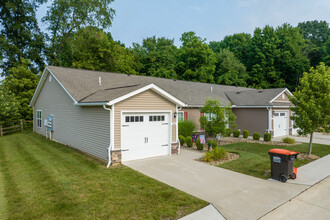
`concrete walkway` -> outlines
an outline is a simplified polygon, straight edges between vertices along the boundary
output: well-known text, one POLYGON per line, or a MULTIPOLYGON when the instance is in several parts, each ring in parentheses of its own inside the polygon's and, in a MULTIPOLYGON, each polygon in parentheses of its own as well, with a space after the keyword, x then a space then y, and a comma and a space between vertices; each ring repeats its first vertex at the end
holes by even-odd
MULTIPOLYGON (((330 145, 330 135, 326 135, 322 133, 317 133, 317 132, 313 134, 313 143, 328 145, 330 145)), ((298 142, 305 143, 309 143, 310 139, 309 136, 305 137, 297 136, 289 136, 292 137, 298 142)), ((281 137, 277 137, 272 139, 273 141, 277 141, 282 142, 282 138, 285 137, 285 136, 281 137)))
POLYGON ((311 186, 315 184, 324 179, 330 175, 330 154, 308 164, 298 168, 297 178, 294 180, 289 179, 288 182, 298 184, 302 184, 311 186))
POLYGON ((319 219, 323 219, 325 220, 330 219, 330 175, 329 177, 317 184, 308 189, 296 197, 277 208, 273 211, 261 218, 264 220, 283 219, 293 220, 297 219, 302 220, 319 219))
POLYGON ((216 210, 212 204, 203 208, 182 218, 179 219, 182 220, 199 220, 203 219, 208 220, 225 220, 225 218, 216 210))
POLYGON ((227 219, 256 219, 261 217, 278 207, 299 194, 309 186, 303 185, 264 180, 235 172, 221 168, 208 165, 194 160, 202 156, 202 153, 186 150, 182 150, 180 155, 174 155, 140 160, 124 163, 128 166, 148 176, 158 180, 213 204, 216 209, 227 219))

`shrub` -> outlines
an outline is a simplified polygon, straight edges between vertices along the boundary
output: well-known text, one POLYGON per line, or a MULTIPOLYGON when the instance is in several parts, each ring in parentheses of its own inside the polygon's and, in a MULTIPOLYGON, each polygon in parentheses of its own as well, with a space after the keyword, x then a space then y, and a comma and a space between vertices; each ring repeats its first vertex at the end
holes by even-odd
POLYGON ((199 137, 196 141, 196 146, 198 150, 203 150, 204 147, 203 144, 200 143, 200 139, 199 137))
POLYGON ((249 131, 248 130, 244 130, 243 133, 243 138, 248 138, 249 134, 249 131))
POLYGON ((212 143, 212 149, 216 148, 218 145, 216 141, 214 140, 209 140, 208 143, 208 149, 209 151, 210 147, 212 143))
POLYGON ((192 136, 196 126, 194 122, 189 120, 183 120, 185 121, 180 121, 178 124, 178 129, 179 135, 182 135, 186 137, 188 136, 192 136))
POLYGON ((253 139, 256 140, 260 140, 260 133, 256 132, 254 132, 253 135, 253 139))
POLYGON ((269 133, 265 133, 264 136, 264 141, 268 141, 267 142, 271 141, 271 134, 269 133))
POLYGON ((227 157, 228 154, 226 150, 225 149, 220 147, 217 147, 215 148, 211 151, 205 153, 202 159, 202 161, 207 162, 217 161, 222 159, 226 157, 227 157))
POLYGON ((180 135, 179 136, 180 145, 184 145, 186 142, 186 138, 184 136, 180 135))
POLYGON ((231 134, 231 130, 232 129, 228 128, 226 129, 225 130, 225 131, 223 135, 223 137, 229 137, 231 134))
POLYGON ((190 136, 188 136, 185 138, 186 142, 186 143, 188 147, 192 147, 193 146, 192 137, 190 136))
POLYGON ((240 135, 240 130, 234 130, 233 133, 234 138, 235 137, 239 137, 240 135))
POLYGON ((296 143, 296 140, 294 138, 286 137, 281 140, 285 143, 292 144, 296 143))

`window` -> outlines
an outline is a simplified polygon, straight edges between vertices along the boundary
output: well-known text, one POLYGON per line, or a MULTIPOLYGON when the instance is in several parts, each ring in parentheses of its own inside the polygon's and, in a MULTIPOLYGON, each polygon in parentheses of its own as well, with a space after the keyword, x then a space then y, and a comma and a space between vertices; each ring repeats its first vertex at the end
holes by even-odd
POLYGON ((280 116, 285 116, 285 113, 280 113, 280 116))
POLYGON ((279 116, 279 113, 274 113, 274 116, 279 116))
POLYGON ((37 110, 37 127, 41 128, 42 126, 42 111, 41 110, 37 110))
POLYGON ((178 120, 179 122, 184 120, 184 112, 178 112, 178 120))
POLYGON ((126 123, 133 122, 143 122, 144 121, 144 117, 142 116, 127 116, 126 115, 125 120, 126 123))
POLYGON ((153 121, 165 121, 165 116, 163 115, 159 115, 155 116, 149 116, 149 120, 150 122, 153 121))
POLYGON ((213 119, 211 118, 216 119, 216 116, 218 115, 211 113, 204 113, 204 116, 208 119, 206 120, 210 121, 212 120, 213 119))

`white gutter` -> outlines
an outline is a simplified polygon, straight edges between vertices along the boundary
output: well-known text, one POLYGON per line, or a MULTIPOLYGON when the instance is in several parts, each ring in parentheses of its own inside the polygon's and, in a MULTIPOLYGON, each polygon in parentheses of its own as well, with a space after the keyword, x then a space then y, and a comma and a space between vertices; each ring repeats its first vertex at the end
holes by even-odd
POLYGON ((108 160, 107 169, 111 164, 111 154, 112 146, 113 136, 111 134, 113 129, 112 128, 112 116, 113 114, 112 109, 108 108, 106 108, 106 105, 103 105, 103 107, 104 109, 109 111, 110 115, 109 116, 110 125, 109 126, 110 129, 109 134, 110 138, 109 143, 109 147, 107 148, 108 150, 108 160))
POLYGON ((72 105, 79 106, 99 106, 103 105, 103 106, 107 105, 107 102, 98 102, 84 103, 79 103, 77 102, 72 105))

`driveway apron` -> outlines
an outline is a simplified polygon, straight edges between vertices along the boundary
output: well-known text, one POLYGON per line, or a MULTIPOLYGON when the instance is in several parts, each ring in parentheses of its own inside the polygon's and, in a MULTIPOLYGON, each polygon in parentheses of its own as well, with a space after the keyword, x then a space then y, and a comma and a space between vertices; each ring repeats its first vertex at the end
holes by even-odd
POLYGON ((213 204, 216 209, 227 219, 257 219, 281 205, 297 195, 309 186, 303 185, 264 180, 217 167, 208 165, 195 160, 203 155, 198 152, 187 150, 182 150, 180 155, 176 155, 152 158, 128 162, 124 164, 146 175, 213 204))

